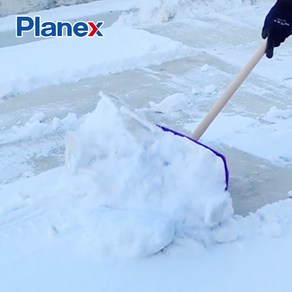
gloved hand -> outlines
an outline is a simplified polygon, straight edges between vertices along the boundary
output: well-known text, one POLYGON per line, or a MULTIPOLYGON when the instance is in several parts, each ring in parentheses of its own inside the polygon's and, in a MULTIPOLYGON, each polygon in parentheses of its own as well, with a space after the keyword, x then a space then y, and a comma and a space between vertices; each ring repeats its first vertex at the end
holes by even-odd
POLYGON ((265 19, 264 26, 262 30, 262 36, 264 39, 268 38, 267 44, 266 55, 269 59, 273 57, 274 47, 278 47, 281 43, 285 41, 286 38, 292 34, 292 1, 282 0, 278 0, 272 8, 268 14, 265 19))

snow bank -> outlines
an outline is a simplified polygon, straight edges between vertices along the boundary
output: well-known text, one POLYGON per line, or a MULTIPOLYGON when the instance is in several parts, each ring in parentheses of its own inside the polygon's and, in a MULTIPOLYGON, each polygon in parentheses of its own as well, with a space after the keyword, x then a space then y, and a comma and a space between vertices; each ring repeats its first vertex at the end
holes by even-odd
MULTIPOLYGON (((198 1, 190 0, 151 0, 145 1, 141 0, 139 1, 134 1, 136 7, 140 9, 142 18, 151 15, 156 16, 161 20, 167 20, 173 17, 177 12, 179 7, 184 8, 185 12, 189 10, 196 13, 205 13, 218 11, 239 6, 243 4, 252 4, 256 2, 256 0, 222 0, 218 1, 212 0, 196 0, 198 1)), ((0 1, 0 17, 2 17, 11 14, 16 14, 45 9, 51 9, 55 7, 92 2, 99 2, 101 1, 87 0, 32 0, 28 1, 14 0, 8 1, 0 1)), ((99 6, 106 6, 110 1, 117 5, 123 1, 111 0, 103 1, 108 3, 96 4, 99 6)))
POLYGON ((86 38, 82 39, 74 38, 58 38, 40 41, 17 46, 0 49, 0 61, 2 65, 0 71, 0 98, 6 96, 29 91, 34 89, 51 85, 77 81, 84 78, 110 74, 159 64, 193 54, 194 51, 188 47, 178 42, 143 31, 129 28, 116 27, 114 28, 103 29, 104 38, 86 38))
MULTIPOLYGON (((101 238, 106 241, 106 245, 120 246, 121 238, 129 236, 119 228, 131 230, 130 234, 140 232, 143 238, 149 238, 152 253, 162 246, 168 244, 177 236, 189 236, 205 243, 212 242, 212 229, 230 218, 233 212, 231 200, 228 192, 224 191, 225 187, 225 172, 222 160, 208 150, 188 140, 166 132, 142 119, 135 114, 111 99, 103 97, 94 111, 87 118, 74 133, 68 134, 66 146, 67 152, 67 167, 74 175, 74 190, 82 190, 89 200, 89 214, 96 214, 94 207, 106 206, 109 210, 105 213, 106 218, 98 214, 94 220, 94 228, 90 222, 90 237, 95 237, 96 246, 104 246, 100 242, 101 238), (115 213, 117 209, 136 210, 133 222, 137 222, 138 226, 129 225, 120 218, 124 213, 115 213), (137 210, 143 214, 151 213, 151 217, 146 220, 137 220, 137 210), (123 232, 123 236, 104 235, 110 228, 110 233, 123 232), (155 233, 160 234, 159 245, 153 238, 155 233), (110 216, 119 217, 117 226, 111 223, 117 221, 110 216), (102 231, 100 229, 101 222, 107 222, 102 231), (162 226, 155 223, 157 221, 161 222, 162 226), (165 231, 156 233, 157 229, 165 231)), ((139 242, 147 244, 140 236, 139 242)), ((116 252, 115 247, 110 248, 116 252)))
POLYGON ((11 14, 25 13, 25 12, 38 10, 43 9, 48 9, 59 6, 64 5, 68 5, 84 3, 91 2, 95 0, 31 0, 27 1, 17 0, 10 0, 8 1, 1 1, 0 4, 0 17, 2 17, 11 14))
MULTIPOLYGON (((68 6, 61 6, 56 8, 45 10, 38 11, 37 13, 33 12, 25 13, 31 16, 39 15, 42 19, 42 21, 55 21, 74 20, 84 18, 90 18, 99 14, 116 11, 129 10, 133 9, 137 7, 136 0, 122 0, 124 1, 116 0, 109 0, 105 1, 96 1, 88 3, 76 5, 68 6)), ((0 18, 0 32, 15 29, 15 15, 10 15, 5 17, 0 18)))
POLYGON ((157 24, 170 21, 174 19, 184 19, 187 17, 194 17, 210 13, 212 13, 243 6, 244 5, 251 5, 256 1, 250 0, 219 0, 205 0, 201 1, 187 0, 151 0, 145 1, 141 0, 137 2, 138 11, 130 13, 125 14, 120 17, 120 22, 132 25, 149 25, 157 24))

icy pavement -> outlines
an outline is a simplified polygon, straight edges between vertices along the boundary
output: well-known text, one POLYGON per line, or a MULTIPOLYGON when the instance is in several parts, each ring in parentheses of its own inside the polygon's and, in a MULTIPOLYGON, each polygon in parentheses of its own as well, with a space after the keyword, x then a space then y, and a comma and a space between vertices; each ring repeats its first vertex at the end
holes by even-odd
POLYGON ((291 260, 289 254, 292 238, 292 200, 286 198, 291 186, 292 139, 291 70, 291 40, 279 48, 271 61, 264 58, 202 138, 202 142, 225 154, 228 159, 231 177, 229 189, 237 215, 233 213, 229 192, 225 191, 223 161, 186 139, 162 131, 152 123, 164 125, 184 133, 191 133, 234 76, 262 42, 259 36, 263 18, 272 1, 261 1, 260 5, 250 6, 250 1, 216 0, 201 1, 185 0, 154 1, 106 0, 92 3, 98 11, 87 5, 40 12, 48 17, 72 19, 99 14, 110 21, 104 29, 105 38, 92 43, 61 39, 32 42, 27 39, 15 46, 11 37, 11 19, 0 19, 1 35, 8 33, 0 54, 0 164, 0 286, 6 292, 61 291, 146 291, 194 291, 291 292, 291 260), (119 97, 131 110, 116 107, 100 98, 99 91, 109 92, 119 97))
MULTIPOLYGON (((83 80, 77 83, 55 86, 12 97, 3 102, 0 109, 2 122, 2 136, 5 128, 9 130, 11 125, 16 124, 20 127, 26 123, 33 116, 38 113, 43 113, 44 117, 43 124, 51 125, 54 118, 65 119, 69 112, 78 114, 70 126, 74 127, 79 117, 92 110, 99 98, 99 91, 110 92, 118 96, 128 104, 145 114, 148 119, 173 128, 182 132, 189 133, 184 129, 186 122, 200 121, 204 111, 217 99, 217 85, 209 85, 207 80, 199 80, 199 84, 204 84, 198 93, 194 88, 193 79, 201 78, 193 68, 204 66, 207 58, 213 64, 217 62, 223 66, 219 60, 205 54, 199 58, 187 58, 140 70, 123 72, 108 76, 83 80), (166 97, 179 92, 183 93, 187 101, 183 107, 178 103, 179 108, 172 108, 165 113, 149 108, 149 101, 159 103, 162 97, 166 97), (200 99, 195 101, 196 111, 192 100, 199 95, 200 99)), ((214 141, 210 138, 205 142, 227 156, 231 176, 230 189, 235 210, 239 214, 246 214, 264 205, 287 197, 287 193, 291 188, 291 171, 290 164, 282 166, 232 147, 222 141, 214 141)), ((5 167, 1 177, 2 182, 10 182, 22 176, 30 176, 64 163, 64 129, 60 131, 47 134, 41 134, 41 137, 28 137, 21 141, 1 144, 1 152, 0 157, 2 166, 7 160, 7 153, 13 151, 9 163, 13 162, 13 167, 5 167)), ((262 95, 250 94, 246 84, 226 109, 229 116, 240 113, 250 117, 256 117, 269 109, 277 103, 281 106, 280 99, 263 99, 262 95), (260 105, 253 106, 254 100, 258 101, 260 105)), ((267 87, 266 91, 270 93, 270 86, 264 79, 260 85, 257 78, 249 78, 249 86, 255 82, 254 88, 261 92, 267 87)), ((215 80, 223 87, 223 81, 231 76, 215 68, 202 69, 216 71, 215 80)), ((283 95, 289 93, 282 89, 283 95)))
MULTIPOLYGON (((153 122, 165 125, 185 133, 192 131, 227 85, 261 43, 258 27, 269 5, 263 5, 255 8, 247 6, 238 10, 227 10, 187 20, 179 19, 161 24, 140 26, 146 31, 178 41, 194 49, 193 56, 181 58, 158 65, 128 70, 113 74, 84 79, 80 81, 41 88, 27 93, 9 96, 0 102, 0 149, 0 163, 5 166, 0 174, 0 183, 8 183, 22 177, 28 177, 64 163, 64 135, 66 130, 74 129, 82 116, 92 110, 99 98, 98 91, 110 92, 118 96, 132 108, 137 110, 153 122), (174 101, 172 108, 159 103, 175 94, 180 94, 181 100, 174 101), (15 137, 7 138, 12 129, 15 137)), ((256 121, 258 128, 268 126, 272 123, 265 118, 273 107, 284 110, 277 119, 282 119, 289 113, 291 96, 291 79, 289 66, 284 66, 292 56, 291 43, 287 42, 277 53, 272 61, 263 60, 228 105, 221 116, 217 119, 203 138, 204 142, 225 154, 229 162, 231 177, 230 189, 237 214, 247 214, 266 204, 287 197, 287 192, 292 188, 289 178, 291 174, 291 155, 275 155, 275 159, 260 154, 265 150, 248 151, 253 147, 253 140, 257 133, 250 135, 250 146, 233 141, 230 137, 240 131, 244 132, 245 139, 249 139, 249 126, 256 121), (234 123, 238 117, 239 122, 234 123)), ((121 15, 121 11, 98 14, 96 18, 102 17, 108 20, 108 27, 121 15)), ((119 20, 119 24, 135 22, 135 17, 131 18, 132 11, 119 20)), ((9 46, 14 43, 10 31, 2 41, 1 46, 9 46)), ((268 139, 264 144, 267 152, 271 153, 273 148, 268 139)), ((286 143, 287 139, 279 137, 279 143, 286 143)))

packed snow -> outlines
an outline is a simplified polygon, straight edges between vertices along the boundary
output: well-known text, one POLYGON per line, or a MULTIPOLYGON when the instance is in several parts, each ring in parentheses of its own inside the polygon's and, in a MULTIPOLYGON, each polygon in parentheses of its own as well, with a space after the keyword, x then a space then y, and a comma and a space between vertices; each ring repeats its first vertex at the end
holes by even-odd
POLYGON ((291 164, 291 130, 292 113, 290 104, 291 86, 290 60, 292 55, 291 40, 278 48, 272 60, 263 59, 243 86, 238 96, 216 120, 203 137, 203 143, 222 150, 229 163, 236 149, 230 169, 230 189, 226 190, 227 170, 221 156, 186 137, 162 130, 159 124, 189 136, 233 76, 261 43, 260 31, 264 16, 275 1, 229 1, 153 0, 149 1, 109 0, 42 11, 36 13, 51 20, 109 17, 110 21, 103 29, 104 37, 91 39, 63 38, 14 40, 11 46, 15 16, 0 18, 1 34, 5 37, 0 49, 0 190, 0 291, 128 291, 290 291, 292 282, 289 274, 292 267, 289 253, 292 237, 291 164), (243 192, 243 200, 253 196, 262 199, 242 216, 234 208, 237 192, 243 192), (280 178, 277 193, 267 199, 271 184, 275 184, 277 171, 280 178), (262 188, 256 189, 254 183, 257 179, 262 188), (104 91, 116 93, 117 97, 104 91), (263 190, 258 197, 256 191, 263 190))

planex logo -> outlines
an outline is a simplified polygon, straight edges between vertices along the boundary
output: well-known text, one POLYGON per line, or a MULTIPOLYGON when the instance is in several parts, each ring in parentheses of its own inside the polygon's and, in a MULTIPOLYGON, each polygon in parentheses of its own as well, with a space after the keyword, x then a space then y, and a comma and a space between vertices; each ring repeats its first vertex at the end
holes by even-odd
POLYGON ((29 16, 16 16, 16 37, 23 37, 25 33, 33 31, 35 37, 41 37, 45 38, 50 37, 69 37, 76 36, 81 38, 86 37, 93 37, 95 36, 102 37, 103 35, 100 30, 101 26, 105 23, 102 21, 96 22, 90 21, 85 22, 83 21, 79 21, 73 24, 69 22, 65 21, 58 21, 54 22, 52 21, 48 21, 42 22, 40 16, 36 16, 33 18, 29 16))

